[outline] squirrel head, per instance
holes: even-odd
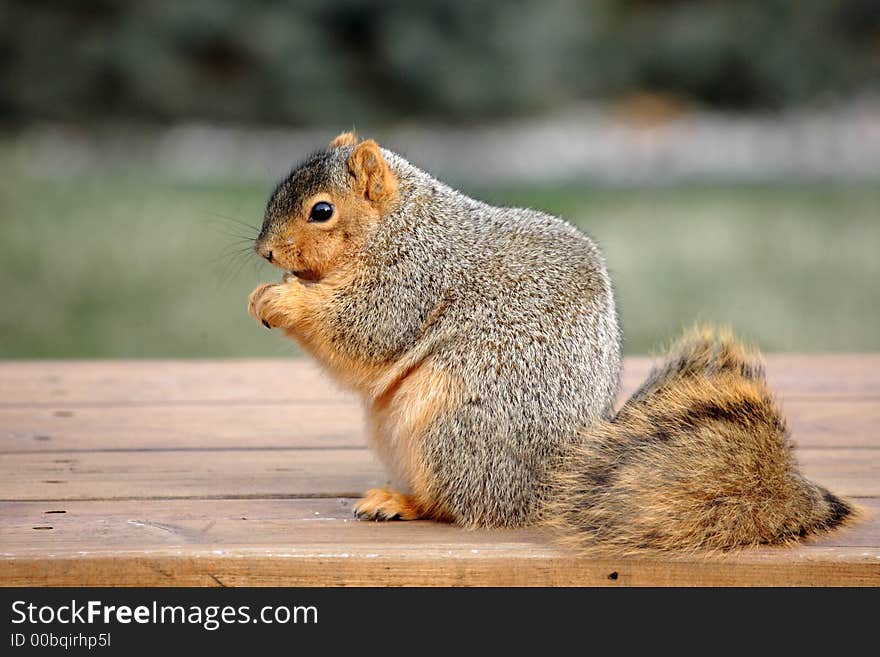
[[[268,202],[262,227],[254,245],[255,251],[272,264],[304,280],[317,281],[336,269],[363,245],[374,227],[398,201],[397,178],[388,165],[377,143],[371,139],[358,143],[354,133],[346,132],[333,139],[327,149],[314,154],[296,168],[277,187]]]

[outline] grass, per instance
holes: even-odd
[[[151,173],[127,171],[62,178],[36,178],[18,174],[0,175],[0,282],[5,296],[0,312],[0,354],[1,358],[275,356],[293,353],[293,344],[258,327],[245,312],[247,294],[260,281],[278,279],[277,272],[251,254],[246,239],[255,233],[237,221],[258,225],[271,184],[172,181]],[[614,188],[569,184],[556,187],[470,190],[490,202],[538,207],[563,216],[583,228],[602,245],[615,281],[628,354],[652,351],[694,321],[726,322],[768,351],[855,351],[880,349],[880,307],[877,285],[880,275],[880,188],[875,185],[775,185]]]

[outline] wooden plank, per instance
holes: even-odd
[[[780,400],[781,410],[788,423],[792,437],[796,444],[802,447],[880,447],[880,398],[813,398],[786,396]]]
[[[66,406],[58,408],[0,408],[0,452],[102,450],[319,448],[364,447],[366,443],[361,406],[352,400],[305,405],[292,403],[231,405],[202,404],[178,406],[160,405],[138,406]]]
[[[86,452],[0,455],[0,472],[5,473],[0,483],[0,500],[47,499],[61,500],[84,499],[213,497],[264,497],[357,496],[369,488],[387,484],[387,476],[367,449],[349,450],[284,450],[160,452]]]
[[[737,560],[659,560],[605,559],[588,560],[524,550],[514,555],[492,549],[460,557],[443,548],[380,553],[371,548],[354,550],[345,544],[323,545],[320,550],[289,550],[284,552],[255,549],[242,553],[198,550],[124,553],[107,557],[57,558],[26,558],[0,561],[0,585],[9,586],[331,586],[843,586],[880,586],[880,564],[875,553],[859,548],[836,548],[811,552],[798,559],[763,561],[755,555]]]
[[[386,474],[368,449],[335,450],[170,451],[126,452],[21,453],[0,455],[0,500],[58,500],[135,498],[352,496],[387,482]],[[880,449],[838,449],[804,448],[797,452],[804,473],[843,496],[880,496]]]
[[[662,585],[880,585],[880,548],[876,547],[877,526],[857,526],[814,543],[790,548],[758,549],[721,557],[617,558],[581,559],[552,544],[548,535],[538,529],[468,531],[437,523],[381,523],[354,521],[346,513],[352,500],[240,501],[210,501],[70,503],[67,514],[51,515],[53,530],[35,530],[28,527],[34,516],[48,517],[40,503],[3,504],[4,544],[0,559],[0,585],[130,585],[141,586],[184,585],[348,585]],[[875,511],[880,509],[880,500],[866,500]]]
[[[796,451],[802,474],[839,495],[856,497],[880,496],[880,479],[877,475],[880,470],[880,449],[837,449],[803,448]]]
[[[157,402],[175,404],[199,402],[208,403],[272,402],[285,401],[316,402],[340,398],[341,392],[307,358],[284,359],[199,360],[195,361],[150,360],[86,361],[7,361],[0,364],[0,406],[51,407],[60,404],[148,404]],[[880,397],[880,354],[826,354],[792,355],[768,355],[768,378],[772,387],[783,395],[803,395]],[[653,361],[645,357],[626,358],[622,379],[624,392],[630,391],[643,379]]]
[[[463,530],[450,524],[421,521],[385,523],[355,520],[352,515],[354,498],[268,499],[230,499],[205,500],[119,500],[44,502],[0,502],[0,522],[3,538],[0,556],[17,557],[38,555],[77,556],[83,553],[108,554],[129,550],[195,546],[207,549],[256,547],[282,549],[330,544],[346,544],[355,547],[382,545],[391,548],[446,545],[458,551],[477,549],[492,544],[541,547],[553,542],[550,534],[535,528],[508,530]],[[880,549],[880,498],[858,498],[857,503],[870,513],[869,519],[827,534],[809,544],[809,548],[852,547]]]
[[[860,396],[880,398],[880,353],[861,354],[855,353],[825,353],[821,354],[769,354],[765,355],[767,379],[771,389],[783,397],[791,395],[821,397],[826,400],[829,396],[845,397]],[[622,391],[628,394],[644,380],[653,364],[658,362],[657,358],[629,357],[625,359],[621,380]]]
[[[306,405],[293,403],[217,405],[213,404],[127,406],[61,406],[57,408],[0,407],[0,453],[12,452],[100,450],[322,448],[362,447],[367,444],[360,405],[356,401],[343,399]],[[880,400],[854,398],[819,400],[808,398],[787,398],[783,403],[795,440],[802,447],[880,447]]]
[[[0,363],[0,401],[1,405],[51,406],[59,404],[153,404],[158,402],[172,404],[200,402],[221,403],[291,401],[306,403],[340,398],[341,392],[310,360],[299,358],[285,359],[198,360],[30,361],[9,361]]]
[[[291,360],[0,363],[0,501],[0,531],[0,585],[305,585],[460,584],[483,585],[880,585],[880,469],[880,448],[875,430],[880,397],[880,355],[770,356],[768,376],[782,398],[799,445],[798,455],[806,474],[839,493],[853,496],[874,515],[871,519],[798,548],[751,550],[724,558],[579,559],[557,547],[538,529],[472,532],[434,523],[362,523],[350,518],[351,495],[386,482],[385,473],[365,448],[357,406],[306,362]],[[623,387],[634,387],[649,367],[648,359],[627,359]]]

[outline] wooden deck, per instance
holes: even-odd
[[[762,549],[720,558],[582,560],[554,546],[540,530],[468,531],[430,522],[365,523],[351,518],[352,497],[386,478],[366,447],[357,404],[330,385],[308,362],[292,360],[58,362],[6,362],[0,370],[0,585],[880,585],[880,355],[769,356],[768,376],[781,398],[798,444],[798,457],[806,473],[839,493],[852,497],[874,516],[856,526],[793,549]],[[629,359],[624,370],[625,394],[646,375],[648,359]]]

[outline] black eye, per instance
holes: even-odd
[[[318,202],[311,209],[308,221],[311,222],[324,222],[328,220],[332,217],[334,210],[333,206],[327,202]]]

